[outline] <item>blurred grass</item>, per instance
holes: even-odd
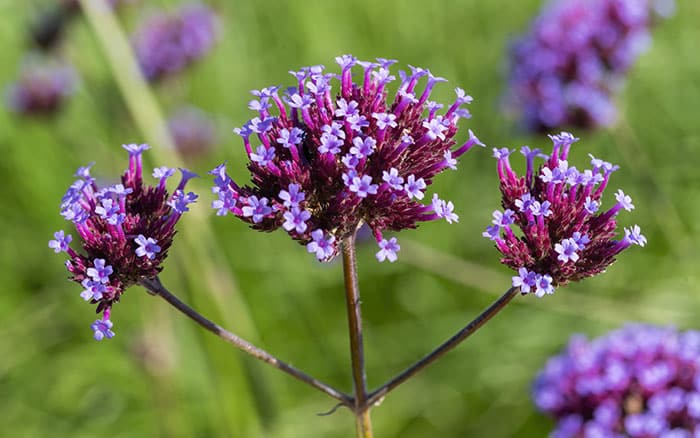
[[[59,200],[76,167],[95,160],[98,175],[114,178],[127,166],[121,143],[145,141],[122,96],[102,50],[90,27],[79,19],[67,39],[63,54],[75,62],[83,77],[79,93],[59,117],[42,121],[24,120],[0,110],[0,226],[0,274],[3,279],[0,314],[0,428],[13,436],[93,437],[196,436],[344,437],[352,432],[351,416],[342,410],[326,418],[314,415],[334,405],[320,394],[239,354],[173,313],[164,304],[133,287],[114,311],[118,334],[110,343],[94,343],[88,333],[93,311],[78,298],[78,286],[68,282],[60,259],[45,246],[53,231],[68,226],[57,213]],[[573,160],[583,164],[588,152],[622,165],[610,188],[622,187],[635,199],[636,211],[620,218],[624,225],[639,223],[649,239],[649,247],[630,251],[604,275],[561,290],[548,299],[520,298],[471,340],[386,399],[373,415],[377,437],[544,436],[551,425],[534,411],[529,399],[528,384],[549,355],[560,349],[573,331],[597,335],[630,319],[698,328],[698,251],[700,196],[700,131],[696,119],[700,100],[699,3],[681,0],[676,15],[657,28],[652,49],[638,61],[619,99],[624,124],[606,131],[579,134]],[[287,71],[322,62],[331,67],[335,55],[349,52],[361,58],[388,57],[428,68],[451,81],[436,90],[436,100],[449,101],[454,86],[462,86],[474,96],[473,119],[463,122],[490,146],[548,146],[547,138],[523,135],[497,111],[502,90],[503,50],[509,38],[520,32],[540,6],[535,0],[517,2],[463,0],[431,5],[417,1],[220,1],[208,1],[221,15],[222,37],[214,52],[179,78],[153,88],[164,111],[186,101],[215,114],[221,141],[213,156],[190,165],[201,174],[227,159],[236,179],[247,181],[242,143],[229,131],[251,117],[248,90],[291,81]],[[461,159],[460,170],[438,177],[433,188],[456,204],[460,224],[431,223],[399,235],[404,247],[398,264],[376,264],[373,244],[359,249],[369,384],[375,387],[455,331],[505,289],[510,272],[498,264],[496,251],[479,235],[499,202],[495,166],[487,151],[476,150]],[[235,331],[252,333],[266,349],[346,391],[351,387],[340,264],[319,265],[282,233],[254,233],[232,218],[207,217],[222,253],[216,270],[202,261],[211,247],[189,243],[183,229],[164,270],[167,284],[191,304],[211,314]],[[26,23],[44,2],[0,2],[0,84],[13,80],[25,46]],[[163,0],[124,7],[118,16],[125,29],[134,29],[142,12],[176,3]],[[229,268],[248,308],[234,303],[229,286],[213,290]],[[206,213],[211,197],[204,188],[197,209]],[[170,159],[151,152],[154,166]]]

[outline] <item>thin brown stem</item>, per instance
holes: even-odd
[[[458,332],[434,350],[374,391],[369,396],[367,400],[367,406],[372,406],[394,389],[426,367],[457,346],[474,333],[507,305],[519,292],[519,288],[515,287],[511,287],[497,300],[488,308]]]
[[[372,438],[372,431],[369,410],[370,406],[367,402],[368,397],[365,372],[360,295],[358,281],[355,248],[355,232],[342,241],[342,250],[346,303],[349,330],[352,371],[354,386],[354,407],[356,418],[357,438]]]
[[[176,309],[194,321],[201,326],[247,354],[274,367],[311,386],[337,400],[347,407],[354,409],[354,401],[352,397],[308,375],[294,367],[280,360],[263,350],[212,322],[181,301],[163,286],[158,277],[150,279],[142,279],[139,283],[152,294],[162,298]]]

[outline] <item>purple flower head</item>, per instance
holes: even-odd
[[[293,239],[306,246],[321,260],[328,260],[337,253],[340,242],[354,233],[360,223],[366,223],[376,237],[384,232],[415,228],[420,222],[445,218],[449,222],[457,221],[453,203],[445,201],[424,204],[425,193],[437,174],[456,167],[458,158],[480,142],[471,132],[465,142],[457,143],[457,123],[470,100],[462,90],[455,102],[442,108],[428,99],[431,92],[442,80],[423,69],[412,67],[409,73],[398,74],[402,79],[395,94],[389,93],[386,86],[392,80],[391,61],[362,62],[348,54],[335,59],[340,67],[340,74],[324,73],[321,65],[293,71],[295,83],[285,97],[268,96],[269,105],[239,130],[246,151],[253,161],[264,155],[254,141],[268,149],[275,147],[275,153],[265,157],[266,166],[248,165],[252,180],[249,185],[239,184],[217,172],[216,194],[239,200],[227,210],[259,231],[270,231],[283,227]],[[256,207],[247,205],[251,199],[268,199],[265,214],[252,214]],[[305,211],[311,215],[304,223],[306,228],[296,226],[295,220]],[[293,202],[291,187],[304,197]],[[220,200],[215,207],[219,215],[224,202]]]
[[[640,233],[629,232],[620,240],[615,240],[617,226],[616,217],[619,209],[631,207],[631,200],[619,190],[616,196],[617,202],[607,212],[598,212],[613,166],[599,179],[577,177],[587,171],[579,172],[567,162],[570,147],[577,139],[567,132],[551,137],[554,146],[551,155],[545,156],[523,147],[527,162],[525,176],[518,176],[505,157],[510,152],[506,149],[496,151],[499,158],[497,167],[505,212],[495,211],[493,225],[502,229],[489,228],[482,235],[493,241],[503,256],[501,262],[515,270],[525,269],[529,272],[535,272],[550,283],[533,289],[547,295],[556,287],[603,272],[615,259],[620,252],[634,243],[646,241]],[[593,163],[594,169],[589,173],[597,173],[596,167],[603,168],[602,163]],[[537,158],[545,160],[538,168],[535,163]],[[517,228],[522,232],[522,238],[516,234]]]
[[[518,269],[518,276],[512,277],[512,287],[519,287],[521,292],[525,294],[530,292],[531,288],[536,287],[537,273],[529,271],[526,268],[522,267]]]
[[[652,26],[663,16],[654,6],[661,2],[649,0],[554,0],[547,3],[528,31],[511,45],[506,108],[515,108],[529,130],[546,131],[567,125],[589,128],[611,125],[615,120],[614,95],[634,61],[647,48]],[[666,0],[672,6],[674,0]]]
[[[11,111],[26,116],[48,116],[56,114],[64,105],[66,101],[75,91],[77,80],[77,74],[69,65],[57,62],[36,54],[31,54],[23,61],[18,80],[7,88],[6,104]]]
[[[217,37],[217,20],[213,12],[208,8],[202,5],[187,5],[172,13],[157,12],[143,22],[132,38],[132,44],[142,71],[148,80],[155,81],[177,73],[204,56],[213,46]]]
[[[142,175],[142,154],[149,146],[132,144],[123,146],[129,152],[129,166],[121,178],[121,183],[102,188],[98,187],[95,179],[88,172],[80,171],[75,174],[79,179],[72,184],[62,199],[61,214],[74,223],[78,237],[74,240],[62,231],[57,232],[48,246],[59,252],[65,252],[69,258],[66,265],[72,280],[80,284],[84,289],[80,297],[98,306],[96,311],[104,313],[104,318],[93,324],[96,336],[111,338],[113,334],[110,330],[109,313],[114,303],[118,302],[126,289],[144,278],[154,278],[162,269],[162,264],[172,243],[176,224],[186,207],[197,196],[190,192],[186,196],[182,189],[193,174],[183,169],[183,178],[175,195],[170,196],[165,186],[165,179],[173,173],[173,169],[159,168],[153,173],[162,180],[155,186],[145,186]],[[69,244],[78,242],[78,248],[72,249]]]
[[[292,209],[288,211],[283,214],[285,221],[282,226],[286,231],[290,232],[293,230],[298,234],[303,234],[307,229],[307,221],[311,218],[311,213],[305,210],[301,210],[297,207],[293,207]]]
[[[631,324],[590,341],[579,335],[572,337],[567,348],[560,355],[550,358],[533,384],[533,399],[538,409],[555,420],[557,431],[567,430],[565,436],[656,437],[692,437],[699,427],[698,405],[700,394],[695,383],[700,376],[698,361],[700,354],[699,331],[678,332],[674,329],[640,324]],[[590,431],[594,424],[597,435]]]
[[[72,240],[72,235],[65,235],[64,230],[60,230],[56,232],[55,231],[54,236],[55,240],[50,240],[48,244],[49,248],[53,248],[55,253],[66,252],[68,251],[69,245]]]
[[[173,113],[168,120],[168,126],[176,148],[185,158],[190,159],[198,158],[208,155],[211,151],[215,141],[215,127],[208,115],[201,110],[197,108],[189,106],[180,108]]]
[[[396,253],[400,250],[400,246],[397,242],[397,238],[393,237],[388,240],[382,238],[378,243],[380,250],[376,253],[376,257],[379,262],[383,262],[388,259],[392,263],[396,261],[398,257]]]

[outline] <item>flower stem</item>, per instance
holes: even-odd
[[[366,402],[368,407],[372,406],[394,389],[426,367],[457,346],[474,333],[499,312],[518,294],[519,288],[515,287],[511,287],[497,300],[488,308],[458,332],[434,350],[410,366],[401,373],[371,393]]]
[[[357,438],[373,438],[369,411],[372,406],[367,403],[368,397],[365,372],[360,294],[358,282],[355,247],[355,232],[342,241],[342,250],[346,303],[348,319],[352,373],[354,385],[354,396],[357,434]]]
[[[335,399],[340,401],[344,405],[354,409],[352,397],[308,375],[294,367],[280,360],[263,350],[212,322],[181,301],[163,286],[158,277],[150,279],[141,279],[140,284],[153,294],[162,298],[179,311],[207,330],[233,345],[240,350],[259,360],[268,364],[317,389]]]

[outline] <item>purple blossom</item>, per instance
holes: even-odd
[[[220,190],[217,192],[219,199],[212,201],[211,207],[217,210],[216,215],[219,216],[224,216],[234,209],[237,204],[237,200],[234,196],[233,192],[229,190]]]
[[[105,338],[110,339],[116,335],[112,330],[113,324],[109,319],[98,319],[90,326],[94,333],[94,340],[100,341]]]
[[[674,329],[640,324],[630,324],[591,341],[579,335],[572,337],[568,346],[560,355],[550,358],[533,384],[533,398],[539,410],[553,418],[557,424],[556,431],[566,431],[566,436],[589,436],[594,426],[598,436],[623,437],[692,437],[700,425],[700,420],[696,414],[699,401],[696,383],[700,375],[697,364],[700,353],[699,331],[678,332]]]
[[[526,268],[522,267],[518,269],[518,276],[512,277],[512,287],[519,287],[521,292],[525,294],[530,292],[531,288],[536,287],[537,273],[529,271]]]
[[[259,231],[271,231],[281,227],[288,231],[295,223],[292,208],[312,214],[304,223],[309,227],[305,231],[291,230],[289,236],[316,252],[323,250],[319,258],[326,261],[338,253],[340,242],[354,234],[360,223],[366,223],[380,242],[383,232],[414,228],[421,222],[443,218],[449,222],[458,221],[452,202],[438,200],[428,205],[421,203],[428,185],[444,170],[456,167],[457,159],[475,145],[482,145],[470,130],[467,140],[457,145],[457,122],[464,114],[463,105],[471,101],[464,92],[458,93],[456,101],[445,110],[430,100],[431,91],[442,79],[416,67],[397,75],[402,78],[396,93],[389,93],[386,86],[393,78],[389,69],[392,63],[387,60],[362,62],[349,55],[337,58],[341,70],[339,74],[325,73],[323,66],[312,66],[292,72],[295,82],[283,99],[269,93],[255,92],[256,97],[267,99],[272,104],[263,108],[255,104],[256,115],[236,132],[243,138],[243,146],[253,162],[262,154],[250,144],[253,133],[265,148],[276,147],[275,154],[266,157],[266,166],[248,166],[253,180],[249,185],[235,183],[221,167],[217,168],[214,192],[221,198],[215,207],[224,214],[230,212]],[[254,206],[248,205],[251,199],[268,199],[265,214],[253,215]],[[305,197],[293,202],[285,197],[292,185]],[[223,197],[238,201],[230,208],[219,210],[224,203]],[[309,230],[320,230],[320,237],[314,239]],[[426,75],[428,81],[418,81]]]
[[[540,298],[547,294],[553,294],[554,291],[553,280],[551,276],[547,274],[541,275],[537,274],[536,276],[535,285],[536,289],[535,291],[535,295]]]
[[[173,195],[171,200],[166,204],[178,213],[182,214],[190,210],[188,205],[195,202],[198,197],[195,193],[189,191],[186,195],[183,190],[176,190]]]
[[[353,146],[349,149],[349,153],[359,158],[366,158],[370,156],[374,151],[377,142],[371,137],[367,137],[363,139],[359,137],[355,137],[353,140]]]
[[[83,287],[82,298],[97,306],[97,312],[103,312],[103,321],[108,321],[112,306],[120,300],[126,288],[135,284],[144,278],[154,278],[159,274],[175,233],[175,226],[182,213],[182,206],[197,197],[192,192],[185,196],[183,190],[187,182],[194,174],[184,169],[176,194],[171,197],[165,187],[165,180],[173,173],[172,169],[162,167],[155,170],[154,175],[161,180],[157,186],[144,186],[142,171],[142,152],[148,149],[148,145],[130,144],[123,147],[129,154],[129,165],[121,178],[121,183],[102,188],[98,187],[95,179],[90,176],[89,166],[80,169],[75,175],[79,178],[68,189],[61,202],[61,215],[75,223],[80,248],[74,250],[68,246],[72,238],[59,231],[49,246],[65,251],[69,258],[65,265],[72,279]],[[92,327],[99,339],[112,337],[113,333],[105,323],[99,321]]]
[[[415,175],[411,174],[406,178],[406,182],[404,186],[405,191],[409,198],[415,198],[419,200],[423,199],[424,195],[423,191],[427,186],[423,178],[416,179]]]
[[[330,259],[335,255],[336,249],[334,245],[335,237],[331,235],[325,238],[323,230],[317,229],[311,233],[312,240],[306,245],[308,253],[314,253],[319,261],[324,261]]]
[[[272,208],[268,206],[268,198],[262,198],[258,199],[256,196],[252,196],[247,199],[247,205],[242,207],[242,215],[245,217],[251,217],[254,223],[260,223],[265,217],[273,212]]]
[[[174,174],[175,173],[175,169],[166,167],[167,166],[163,166],[154,169],[152,175],[155,178],[161,179],[164,178],[168,178]]]
[[[578,139],[568,133],[551,136],[553,144],[551,156],[542,156],[539,151],[525,147],[521,150],[526,158],[526,170],[524,176],[517,176],[506,156],[511,152],[507,149],[495,149],[495,155],[499,158],[497,166],[504,213],[494,212],[493,226],[481,234],[494,242],[496,247],[503,255],[501,262],[515,270],[524,268],[529,272],[535,272],[542,277],[542,286],[534,292],[548,295],[556,287],[604,272],[619,253],[637,241],[644,243],[645,239],[628,232],[622,240],[615,240],[617,210],[631,206],[631,201],[620,191],[616,197],[618,202],[608,211],[598,214],[600,203],[614,166],[610,165],[601,178],[587,177],[581,179],[581,175],[591,175],[604,165],[595,159],[593,170],[579,171],[567,163],[570,148]],[[537,168],[534,161],[538,158],[544,158],[544,164]],[[517,234],[518,229],[522,232],[522,237]]]
[[[208,8],[202,5],[187,5],[169,14],[161,12],[156,12],[142,23],[132,38],[132,43],[136,57],[143,73],[149,81],[155,81],[176,74],[208,53],[214,45],[217,35],[217,21],[213,12]]]
[[[376,257],[379,262],[384,262],[385,260],[389,260],[392,263],[396,261],[398,257],[396,253],[400,250],[400,246],[397,242],[397,238],[393,237],[388,240],[382,238],[378,243],[380,250],[376,253]]]
[[[500,236],[501,228],[499,225],[490,225],[492,226],[487,226],[486,231],[482,232],[482,236],[488,238],[493,241],[497,240]]]
[[[136,247],[135,254],[139,257],[146,257],[151,260],[155,259],[157,253],[161,252],[161,247],[158,245],[156,240],[152,238],[147,238],[141,234],[134,239],[135,243],[140,246]]]
[[[283,201],[283,205],[288,208],[298,207],[300,202],[302,202],[305,198],[305,194],[300,191],[301,185],[292,183],[288,186],[288,190],[281,190],[279,194],[279,198]]]
[[[646,245],[647,241],[646,237],[641,234],[641,230],[638,225],[634,225],[631,229],[624,228],[625,234],[625,238],[629,240],[630,242],[643,247]]]
[[[619,189],[616,193],[615,197],[620,206],[626,210],[627,211],[631,211],[634,209],[634,205],[632,204],[632,200],[629,196],[625,195],[623,191]]]
[[[60,230],[56,232],[55,231],[54,236],[55,240],[50,240],[47,247],[54,249],[54,253],[68,252],[70,242],[72,241],[72,235],[66,235],[63,230]]]
[[[297,207],[293,207],[290,211],[284,212],[283,217],[285,221],[282,226],[286,231],[290,232],[294,229],[297,234],[302,234],[306,231],[307,227],[306,223],[311,217],[311,213],[305,210],[301,210]]]
[[[546,131],[560,126],[571,125],[587,128],[611,125],[616,119],[616,110],[613,102],[615,93],[623,82],[626,74],[636,58],[647,48],[651,29],[660,15],[653,7],[659,2],[642,0],[593,0],[588,2],[579,0],[556,0],[546,3],[538,17],[534,19],[530,29],[511,45],[508,84],[509,88],[505,101],[507,109],[514,108],[529,130]]]
[[[267,166],[268,163],[272,162],[275,156],[275,147],[270,147],[268,148],[263,145],[259,145],[255,153],[251,153],[250,156],[251,161],[256,163],[260,166]]]
[[[348,187],[350,191],[356,193],[358,197],[365,198],[370,194],[374,195],[377,194],[378,186],[377,184],[372,184],[372,180],[371,176],[367,175],[363,175],[362,177],[356,176],[352,178],[351,183]]]
[[[106,265],[105,259],[94,259],[93,263],[93,267],[87,268],[86,272],[87,276],[91,277],[94,281],[102,283],[109,283],[109,276],[113,274],[113,269],[111,265]]]

